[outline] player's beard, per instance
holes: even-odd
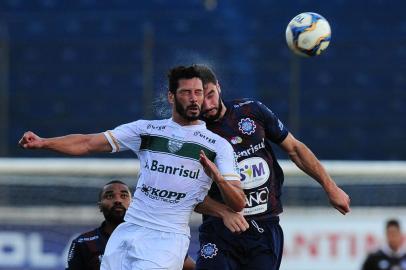
[[[110,223],[118,225],[122,223],[124,220],[124,218],[126,211],[125,207],[121,205],[116,205],[109,209],[107,207],[103,207],[102,210],[104,216],[106,221],[107,221]],[[120,208],[124,211],[119,211],[117,212],[113,210],[117,208]]]
[[[221,98],[219,95],[218,102],[218,107],[216,109],[217,111],[215,115],[206,115],[203,113],[202,115],[203,119],[207,122],[214,122],[218,120],[220,118],[223,107]]]
[[[198,106],[197,104],[195,105],[190,105],[185,108],[181,104],[177,99],[175,94],[174,99],[175,108],[178,114],[182,116],[182,117],[188,121],[194,121],[199,119],[200,115],[200,113],[199,113],[195,115],[188,115],[187,112],[188,108],[194,106]],[[200,106],[199,109],[200,111]]]

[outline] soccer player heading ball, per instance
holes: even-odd
[[[205,98],[202,109],[203,118],[207,123],[208,129],[228,140],[232,145],[237,156],[239,164],[242,185],[247,199],[245,207],[241,214],[231,210],[223,204],[222,193],[216,185],[212,185],[204,205],[199,205],[196,210],[204,214],[203,223],[199,230],[200,250],[196,264],[196,269],[219,269],[232,270],[257,269],[278,270],[280,265],[283,247],[283,233],[279,223],[278,215],[282,212],[281,193],[284,176],[272,148],[272,143],[282,148],[296,165],[320,184],[326,192],[332,206],[336,208],[342,215],[348,213],[350,200],[348,195],[338,187],[319,161],[306,145],[296,139],[270,109],[260,102],[252,99],[242,99],[224,102],[221,97],[221,89],[216,77],[212,70],[205,66],[198,66],[204,84]],[[233,233],[229,230],[241,233]]]
[[[180,66],[169,70],[168,100],[172,106],[172,118],[161,120],[140,120],[120,126],[112,130],[101,133],[84,135],[76,134],[53,138],[42,138],[32,132],[26,132],[18,144],[25,149],[47,149],[71,155],[81,155],[97,152],[114,152],[130,150],[138,155],[141,171],[133,199],[125,215],[125,222],[119,225],[108,240],[101,266],[102,270],[133,269],[181,269],[190,241],[189,219],[195,206],[204,199],[213,181],[215,181],[227,205],[235,211],[241,211],[245,204],[244,194],[241,188],[239,174],[236,169],[232,146],[224,139],[206,129],[205,123],[199,119],[204,98],[202,79],[194,66],[186,67]]]

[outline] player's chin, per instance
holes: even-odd
[[[212,108],[214,109],[206,110],[202,111],[202,115],[205,119],[206,118],[210,119],[215,117],[217,113],[217,109],[216,108]]]
[[[120,223],[124,221],[124,219],[125,213],[115,213],[111,216],[111,220],[115,223]]]
[[[200,110],[196,109],[197,110],[188,110],[188,111],[187,115],[190,120],[195,120],[199,119],[200,115]]]

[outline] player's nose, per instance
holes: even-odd
[[[123,199],[121,196],[115,196],[114,199],[113,203],[115,204],[113,205],[122,205],[124,200]]]

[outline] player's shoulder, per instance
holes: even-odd
[[[97,228],[90,231],[85,232],[81,234],[72,241],[79,244],[84,243],[89,241],[93,241],[96,240],[100,237],[98,231],[99,231],[98,228]]]
[[[256,99],[250,98],[242,98],[240,99],[235,99],[231,101],[226,102],[226,107],[231,109],[234,110],[250,110],[254,111],[256,110],[260,110],[264,108],[269,108],[260,101]]]
[[[229,146],[231,147],[230,143],[224,138],[221,136],[207,129],[206,129],[204,133],[208,140],[208,142],[211,142],[216,149],[220,149],[220,151],[221,151]]]
[[[168,125],[170,125],[170,121],[167,119],[161,119],[157,120],[138,120],[142,122],[138,123],[143,126],[145,129],[150,130],[165,130]]]
[[[230,106],[234,108],[237,108],[251,106],[256,106],[254,105],[258,102],[257,101],[256,99],[248,98],[238,98],[240,99],[236,99],[225,102],[226,104],[226,105]]]
[[[165,130],[168,125],[168,119],[154,120],[149,120],[141,119],[125,124],[128,128],[133,129],[149,132],[156,131],[161,131]]]
[[[206,128],[202,128],[193,132],[193,136],[197,138],[196,139],[204,142],[208,144],[217,145],[223,143],[224,143],[225,139],[217,134]]]
[[[387,257],[385,251],[384,252],[383,248],[377,247],[379,248],[376,248],[370,251],[370,254],[369,252],[368,256],[370,259],[375,259],[385,257]]]

